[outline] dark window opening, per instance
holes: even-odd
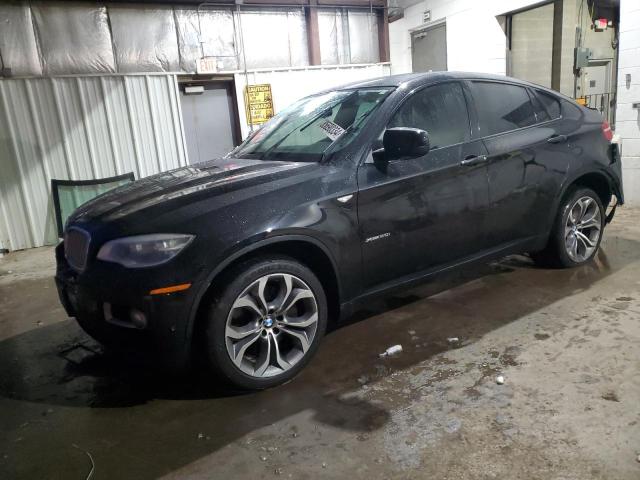
[[[475,101],[477,106],[481,124],[481,129],[483,136],[491,135],[526,127],[536,123],[535,111],[527,90],[523,87],[508,84],[487,82],[474,82],[476,95]]]
[[[469,140],[469,119],[466,102],[462,88],[459,83],[452,82],[428,87],[413,94],[400,108],[389,123],[389,127],[406,127],[417,128],[427,131],[432,150],[464,142]]]
[[[537,90],[536,91],[537,97],[544,107],[548,113],[551,119],[555,119],[561,117],[560,110],[560,102],[550,94]]]

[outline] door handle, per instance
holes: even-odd
[[[553,135],[547,139],[548,144],[549,143],[556,144],[566,142],[568,138],[566,135]]]
[[[488,159],[487,155],[469,155],[463,160],[459,163],[463,166],[470,166],[477,165],[483,163],[485,163]]]

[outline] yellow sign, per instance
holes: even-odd
[[[270,84],[261,84],[259,85],[247,85],[245,88],[245,103],[247,122],[251,125],[262,124],[269,120],[274,114],[271,88]]]

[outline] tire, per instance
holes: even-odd
[[[226,274],[220,283],[225,286],[213,297],[206,320],[205,331],[205,356],[213,372],[237,387],[252,390],[259,390],[282,384],[294,378],[304,367],[314,355],[326,330],[327,322],[327,302],[324,290],[319,280],[309,268],[286,255],[253,258],[239,265]],[[269,309],[266,313],[265,303]]]
[[[580,266],[590,261],[598,251],[603,235],[605,223],[605,210],[601,200],[597,193],[590,188],[582,187],[574,187],[568,191],[562,201],[554,222],[547,246],[543,251],[531,254],[533,259],[538,265],[560,268],[568,268]],[[593,225],[587,227],[578,225]]]

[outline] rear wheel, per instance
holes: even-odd
[[[212,368],[236,386],[249,389],[263,389],[283,383],[291,379],[306,365],[317,349],[326,329],[327,319],[327,302],[322,286],[315,275],[307,267],[288,257],[257,258],[232,270],[226,277],[230,282],[213,302],[207,321],[206,336],[208,357]]]
[[[555,221],[548,245],[543,251],[532,255],[535,261],[541,264],[562,267],[572,267],[581,265],[592,259],[598,250],[601,241],[605,223],[605,211],[600,198],[594,191],[588,188],[579,187],[572,190],[564,199]]]

